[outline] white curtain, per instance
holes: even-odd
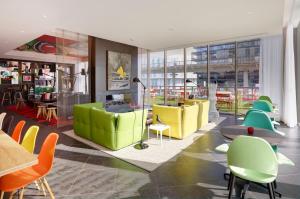
[[[260,94],[269,96],[272,100],[278,107],[280,111],[280,120],[282,117],[282,109],[283,77],[283,42],[282,35],[275,35],[277,36],[272,36],[261,38],[260,62],[260,72],[259,76]]]
[[[287,126],[292,127],[298,126],[297,125],[297,112],[296,93],[295,72],[295,67],[294,46],[294,36],[293,27],[290,23],[284,30],[285,44],[284,68],[284,82],[283,103],[283,113],[282,118],[283,122],[287,124]]]

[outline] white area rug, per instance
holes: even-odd
[[[168,137],[163,137],[163,145],[160,144],[160,139],[156,139],[156,134],[150,134],[150,139],[145,141],[149,146],[149,148],[142,150],[138,150],[133,147],[133,145],[124,148],[117,151],[113,151],[76,135],[73,130],[62,132],[64,134],[81,142],[89,146],[106,153],[111,155],[117,158],[137,166],[150,172],[154,170],[162,164],[166,162],[181,152],[196,141],[198,139],[206,132],[214,129],[226,118],[220,117],[218,121],[213,123],[210,123],[200,130],[183,139],[184,140],[172,139],[170,141]],[[75,149],[71,149],[72,151],[77,150]]]

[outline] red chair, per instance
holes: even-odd
[[[18,143],[20,143],[20,139],[23,128],[25,126],[26,122],[24,120],[20,120],[22,121],[19,121],[15,128],[14,129],[14,130],[11,137]]]
[[[50,195],[51,199],[55,198],[45,177],[51,170],[53,165],[55,149],[58,138],[58,134],[54,133],[50,133],[45,140],[43,144],[40,152],[38,158],[39,162],[38,164],[16,172],[8,174],[0,178],[0,184],[1,196],[0,198],[3,199],[4,195],[4,192],[12,192],[10,197],[12,198],[13,194],[19,189],[21,189],[20,198],[22,199],[24,194],[24,187],[36,181],[42,182],[40,183],[45,186],[48,191]]]

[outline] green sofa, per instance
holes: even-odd
[[[90,104],[81,104],[74,106],[74,132],[79,136],[87,139],[93,141],[93,142],[113,150],[118,150],[125,147],[133,144],[141,140],[142,121],[142,110],[140,110],[124,113],[116,113],[108,112],[103,108],[98,106],[94,106]],[[144,130],[148,111],[145,110],[144,115]]]

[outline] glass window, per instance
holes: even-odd
[[[235,55],[235,43],[227,43],[225,44],[211,45],[209,50],[210,58],[209,64],[208,69],[209,67],[209,73],[210,83],[218,83],[217,94],[216,92],[217,98],[217,106],[220,112],[225,112],[234,113],[235,111],[234,107],[235,99],[235,65],[234,61]]]
[[[251,40],[249,41],[237,42],[237,78],[238,76],[237,85],[237,89],[238,113],[243,112],[249,108],[254,100],[257,100],[259,96],[259,74],[260,52],[260,40]]]
[[[186,49],[186,77],[187,81],[186,86],[186,97],[205,98],[207,98],[207,82],[208,78],[207,73],[207,46],[203,46],[205,47],[191,47]]]
[[[167,54],[166,76],[166,98],[167,104],[172,105],[178,105],[179,102],[184,99],[184,50],[182,49],[176,49],[174,50],[170,50],[166,52]]]
[[[158,52],[151,52],[150,55],[150,75],[149,90],[150,98],[148,102],[150,105],[155,104],[164,104],[164,51],[160,51]]]

